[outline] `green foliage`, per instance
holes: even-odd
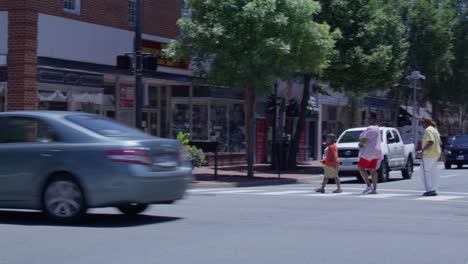
[[[454,10],[450,5],[450,1],[444,0],[414,0],[414,5],[410,12],[410,41],[409,66],[413,69],[421,71],[427,78],[423,83],[425,98],[435,103],[441,99],[444,95],[444,87],[447,80],[452,73],[452,62],[454,58],[453,51],[453,46],[454,40],[453,29],[455,21],[455,14]]]
[[[175,59],[190,58],[194,62],[198,75],[205,77],[218,84],[228,85],[241,90],[248,84],[259,90],[270,90],[274,81],[280,77],[289,78],[291,74],[304,71],[313,72],[320,72],[327,64],[327,56],[333,48],[334,41],[330,34],[326,25],[313,22],[313,16],[321,9],[316,1],[306,0],[225,0],[221,1],[203,0],[193,0],[185,2],[191,16],[187,16],[179,20],[179,26],[184,34],[165,51],[166,55]]]
[[[206,157],[204,153],[201,149],[196,148],[195,146],[191,146],[189,145],[190,139],[190,134],[181,132],[179,132],[177,136],[177,139],[181,142],[182,146],[188,153],[191,157],[192,161],[192,165],[195,167],[200,167],[206,164]]]
[[[321,0],[322,8],[320,19],[328,23],[332,29],[340,29],[341,37],[336,43],[337,50],[336,55],[326,73],[326,77],[331,81],[334,87],[339,87],[348,92],[357,94],[390,86],[395,83],[401,78],[403,71],[403,66],[408,46],[405,36],[405,27],[402,20],[402,14],[395,1],[373,0]]]

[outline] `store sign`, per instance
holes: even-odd
[[[134,105],[134,87],[130,85],[120,85],[120,106],[123,107],[133,107]]]
[[[299,103],[302,99],[303,95],[303,82],[299,79],[293,79],[295,80],[282,81],[278,81],[277,84],[277,91],[279,96],[284,98],[288,100],[294,100]]]
[[[181,62],[177,63],[170,59],[164,58],[162,50],[166,48],[169,45],[166,43],[159,42],[147,40],[143,40],[142,42],[143,52],[148,53],[155,55],[158,59],[158,66],[162,66],[187,70],[189,69],[189,63],[186,61],[182,60]]]
[[[101,74],[84,73],[67,71],[65,70],[60,70],[40,69],[38,73],[38,81],[43,83],[47,83],[66,84],[75,86],[98,87],[102,87],[104,83],[104,76]]]

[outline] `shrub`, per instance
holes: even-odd
[[[190,146],[189,143],[190,134],[188,133],[179,132],[177,136],[177,138],[181,143],[184,150],[187,151],[190,156],[192,163],[193,167],[200,167],[206,164],[206,158],[204,152],[200,149],[194,146]]]

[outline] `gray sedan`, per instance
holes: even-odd
[[[155,138],[137,130],[120,124],[100,116],[76,112],[16,112],[0,113],[0,208],[33,209],[43,210],[47,215],[56,220],[67,221],[74,220],[86,212],[87,208],[106,207],[112,206],[129,215],[141,213],[151,204],[169,204],[183,197],[192,178],[190,161],[177,140]]]

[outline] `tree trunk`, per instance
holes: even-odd
[[[255,89],[252,84],[248,83],[245,88],[246,112],[246,126],[247,160],[247,166],[248,164],[247,172],[247,177],[254,177],[254,168],[253,170],[254,161],[255,136],[254,126],[255,122],[255,110],[256,96]]]
[[[299,118],[296,128],[294,136],[289,149],[288,162],[288,167],[293,168],[297,167],[297,155],[302,134],[304,130],[308,104],[310,97],[309,89],[311,77],[311,75],[308,74],[304,75],[304,80],[303,95],[300,107]]]

